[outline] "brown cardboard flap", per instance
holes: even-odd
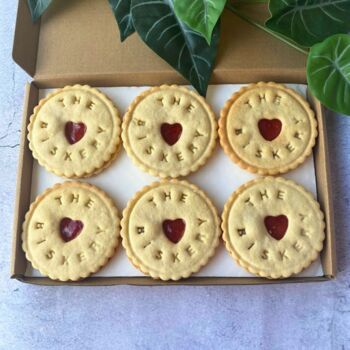
[[[168,281],[156,280],[149,277],[90,277],[84,280],[73,282],[63,282],[55,280],[52,280],[46,277],[27,277],[20,275],[12,276],[12,277],[22,282],[39,285],[52,286],[60,286],[64,285],[75,286],[100,286],[123,285],[146,286],[161,286],[186,285],[191,286],[222,285],[246,285],[271,284],[317,282],[326,281],[330,278],[326,276],[316,277],[293,277],[286,279],[273,280],[255,277],[191,277],[186,279],[182,279],[178,281]]]
[[[18,7],[17,15],[13,49],[12,56],[14,61],[26,71],[29,75],[34,76],[35,72],[37,52],[39,36],[40,25],[40,21],[38,21],[34,24],[31,19],[29,8],[26,0],[19,0]]]
[[[33,159],[28,145],[27,134],[27,126],[34,107],[38,101],[38,95],[39,91],[34,84],[26,84],[25,91],[24,105],[22,127],[17,175],[16,201],[14,211],[15,211],[13,228],[14,232],[12,246],[11,276],[25,273],[27,262],[25,255],[22,249],[22,224],[24,221],[25,214],[29,207],[30,202],[31,184]]]
[[[16,32],[20,33],[16,39],[14,49],[16,62],[26,70],[31,71],[35,54],[28,49],[34,50],[38,41],[36,65],[34,76],[39,86],[61,86],[68,83],[85,82],[97,86],[103,81],[105,85],[137,85],[141,80],[144,85],[151,85],[163,83],[185,83],[184,79],[172,68],[148,48],[135,33],[123,43],[120,42],[118,27],[107,0],[76,0],[64,1],[54,0],[52,4],[42,18],[40,28],[31,26],[28,8],[20,2]],[[220,46],[215,69],[212,76],[212,83],[236,83],[251,82],[252,70],[256,80],[272,80],[280,82],[305,82],[305,64],[306,56],[239,18],[226,9],[222,19]],[[255,7],[254,16],[266,17],[266,10],[258,12]]]
[[[331,189],[330,176],[328,146],[327,133],[325,119],[325,110],[319,101],[311,95],[310,91],[308,91],[308,98],[311,103],[316,115],[318,123],[318,132],[322,137],[318,136],[318,141],[315,146],[314,152],[315,162],[315,168],[317,176],[316,180],[317,186],[318,201],[325,216],[326,228],[325,232],[326,236],[323,252],[321,256],[324,274],[332,278],[336,275],[336,251],[334,225],[334,214],[332,205],[333,201]]]

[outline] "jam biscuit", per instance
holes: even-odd
[[[317,202],[313,199],[312,195],[299,185],[291,181],[280,178],[266,177],[248,182],[235,191],[225,205],[222,220],[223,238],[227,249],[236,262],[250,272],[260,276],[273,279],[280,278],[285,278],[298,273],[310,265],[318,256],[323,246],[325,224],[323,215]]]
[[[301,164],[311,152],[317,135],[317,126],[313,111],[303,97],[293,90],[276,83],[264,83],[260,82],[242,88],[227,101],[221,112],[221,117],[219,121],[219,132],[221,145],[230,158],[241,167],[251,172],[263,175],[274,175],[292,170]]]
[[[83,178],[97,174],[111,164],[120,148],[121,140],[120,136],[121,130],[120,126],[121,122],[117,109],[107,97],[96,89],[88,86],[74,85],[57,90],[40,101],[39,105],[34,108],[34,113],[31,117],[28,129],[29,146],[38,162],[48,170],[60,176],[71,178]]]
[[[120,229],[120,222],[117,209],[110,198],[102,191],[96,187],[85,183],[73,182],[68,182],[61,184],[56,184],[53,188],[47,189],[44,193],[37,197],[26,215],[22,233],[23,246],[27,259],[31,262],[33,267],[52,279],[57,279],[62,281],[75,280],[87,277],[102,268],[114,254],[119,243]]]
[[[215,148],[217,133],[217,125],[215,115],[210,107],[203,98],[196,93],[186,88],[173,85],[169,86],[164,85],[159,87],[154,87],[145,91],[136,98],[130,106],[124,118],[122,136],[125,149],[135,164],[152,175],[162,177],[174,177],[183,176],[195,171],[205,163]]]
[[[196,186],[184,181],[172,180],[164,180],[145,187],[134,196],[123,213],[121,234],[123,239],[122,243],[131,262],[144,273],[156,279],[169,280],[177,280],[181,278],[186,278],[206,264],[218,245],[221,232],[219,219],[216,209],[206,195]]]

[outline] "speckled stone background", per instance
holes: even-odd
[[[12,60],[11,55],[17,1],[0,0],[0,217],[1,221],[0,258],[0,349],[51,349],[225,349],[350,349],[350,198],[350,118],[328,114],[327,125],[329,136],[338,258],[338,275],[336,280],[324,283],[263,286],[185,287],[46,287],[28,285],[9,279],[9,271],[16,170],[18,157],[21,115],[25,82],[30,79]]]

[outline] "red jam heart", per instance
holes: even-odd
[[[183,236],[185,229],[186,224],[184,220],[180,218],[173,220],[164,220],[162,225],[163,231],[166,236],[170,241],[174,243],[178,243],[181,239]]]
[[[278,119],[271,119],[273,120],[265,119],[260,119],[258,123],[258,127],[261,135],[262,135],[265,140],[270,141],[275,140],[273,139],[277,138],[281,131],[282,127],[282,122]]]
[[[61,220],[60,225],[60,232],[62,239],[66,242],[68,242],[72,240],[78,236],[82,230],[84,225],[83,225],[82,221],[78,220],[73,220],[67,217],[66,217]]]
[[[171,146],[175,144],[179,139],[182,133],[182,125],[178,123],[173,124],[163,123],[160,130],[163,138],[167,144]]]
[[[281,240],[284,236],[287,230],[288,226],[288,218],[284,215],[281,215],[277,216],[266,216],[264,220],[264,223],[266,228],[268,232],[273,238],[277,240]]]
[[[82,139],[86,132],[87,127],[83,122],[75,123],[70,121],[66,123],[65,128],[65,134],[66,138],[70,144],[74,144]]]

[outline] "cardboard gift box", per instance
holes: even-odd
[[[27,125],[31,114],[39,98],[39,88],[55,88],[76,83],[85,83],[94,86],[141,86],[168,83],[183,84],[187,82],[166,63],[152,52],[135,34],[130,37],[123,43],[120,42],[118,28],[107,0],[84,0],[54,1],[40,21],[33,24],[26,1],[19,0],[17,19],[13,50],[13,59],[34,79],[26,87],[18,171],[11,273],[11,277],[29,283],[56,285],[64,283],[43,277],[31,277],[25,276],[27,261],[21,246],[22,225],[24,216],[30,205],[33,158],[28,146],[27,135]],[[237,83],[248,83],[260,81],[272,81],[286,83],[306,83],[305,63],[306,56],[260,30],[240,19],[232,13],[225,11],[222,19],[220,48],[210,84]],[[324,120],[324,111],[319,101],[310,96],[318,121],[319,134],[314,152],[314,156],[317,186],[317,198],[325,214],[326,226],[326,238],[321,257],[324,276],[291,278],[283,280],[271,280],[254,277],[195,277],[175,282],[164,282],[145,277],[91,277],[81,281],[65,284],[94,285],[133,284],[144,285],[167,284],[189,284],[193,285],[214,284],[246,284],[299,282],[328,280],[334,277],[336,273],[335,242],[327,145],[327,137]],[[266,8],[254,14],[260,17],[266,15]]]

